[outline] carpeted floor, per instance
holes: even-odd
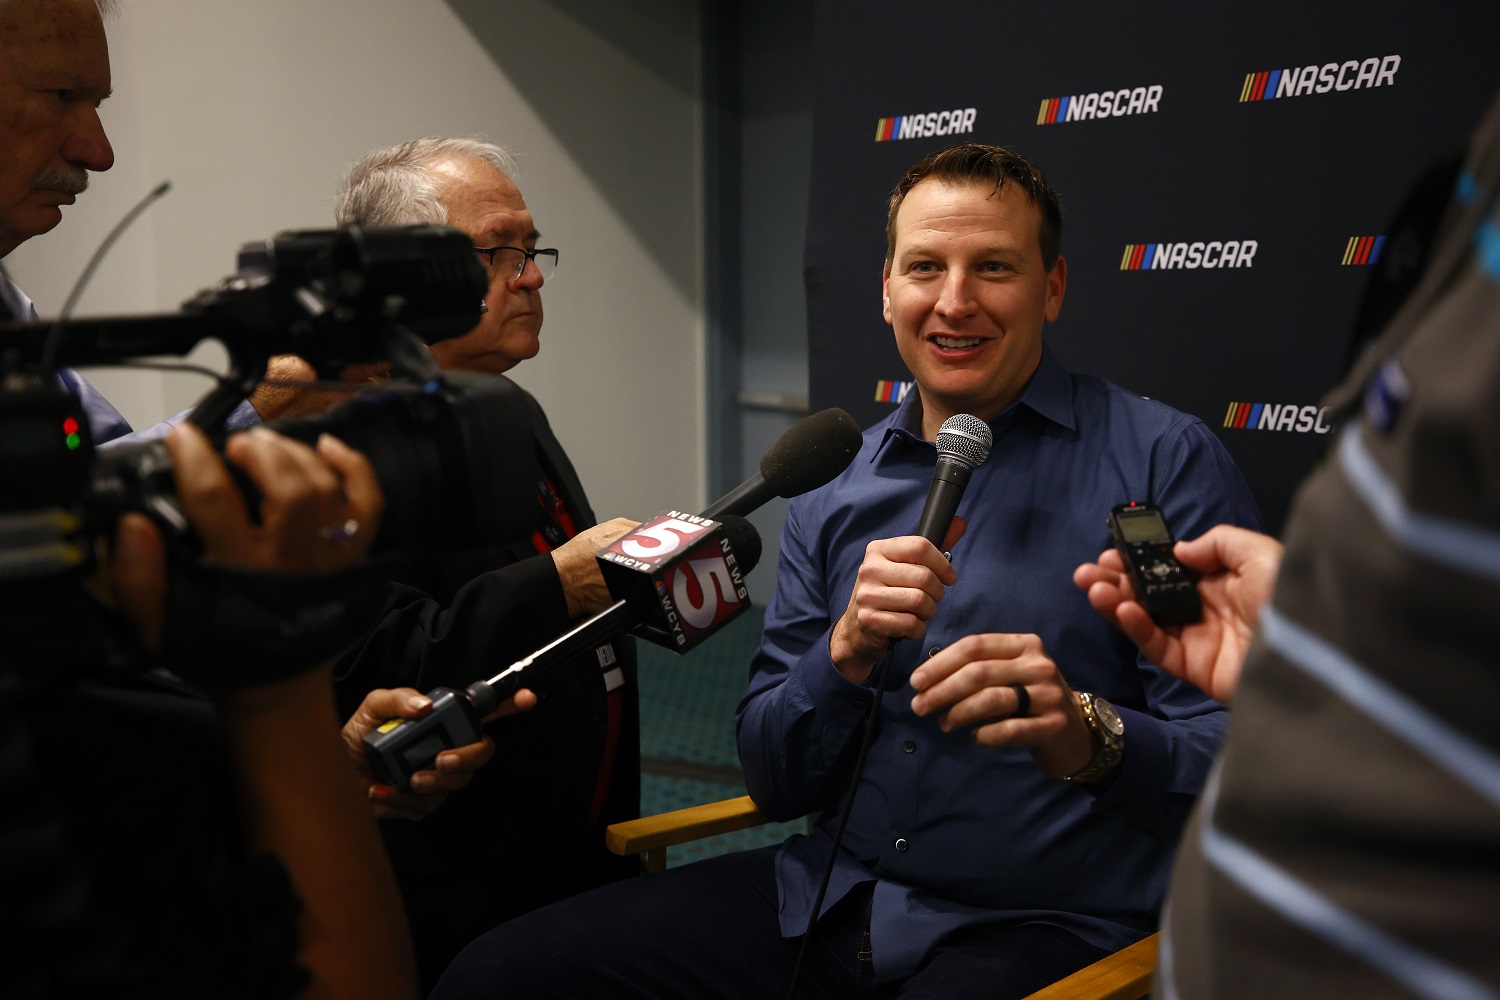
[[[642,743],[642,812],[646,815],[745,794],[735,743],[734,712],[745,686],[750,661],[759,641],[764,612],[755,607],[683,657],[648,642],[638,641]],[[782,842],[790,833],[804,831],[805,823],[799,821],[739,831],[676,847],[668,851],[668,865],[674,866],[732,851]]]

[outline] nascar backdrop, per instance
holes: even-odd
[[[1457,155],[1500,82],[1500,5],[1492,1],[1417,5],[1387,1],[1237,4],[1004,4],[975,0],[922,4],[884,0],[820,0],[812,198],[806,250],[812,409],[842,405],[864,426],[888,413],[910,382],[879,309],[886,198],[904,170],[927,152],[964,139],[1012,147],[1044,168],[1063,200],[1069,279],[1061,320],[1047,328],[1049,343],[1067,367],[1103,377],[1198,416],[1221,435],[1255,490],[1270,528],[1278,532],[1292,492],[1330,440],[1319,398],[1337,382],[1360,338],[1374,331],[1415,271],[1427,234],[1396,214],[1415,189],[1441,205],[1452,189]]]

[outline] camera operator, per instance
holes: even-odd
[[[109,54],[102,16],[112,5],[106,0],[0,0],[0,260],[28,239],[50,232],[60,221],[62,206],[71,204],[88,186],[89,172],[110,170],[115,159],[98,110],[111,91]],[[418,818],[431,812],[494,752],[489,743],[478,743],[446,753],[438,760],[438,771],[415,775],[411,792],[400,794],[390,787],[367,780],[374,815]],[[79,400],[95,444],[159,437],[186,414],[135,435],[126,419],[76,371],[63,369],[57,375],[62,386]],[[426,697],[410,690],[401,692],[373,691],[383,714],[377,722],[372,711],[357,711],[346,726],[345,736],[364,776],[371,779],[359,746],[360,737],[390,716],[416,717],[429,709]],[[0,271],[0,319],[36,320],[34,304]],[[246,401],[224,423],[229,430],[259,423],[254,408]],[[522,707],[529,705],[529,693],[519,697]]]
[[[94,0],[0,0],[0,261],[27,240],[52,230],[61,220],[61,210],[88,187],[88,171],[105,171],[113,165],[114,155],[97,110],[111,90],[109,56],[100,10],[108,4]],[[97,443],[126,435],[132,430],[123,416],[78,373],[65,368],[59,374],[60,383],[80,400]],[[0,263],[0,320],[37,318],[31,301],[8,279]]]
[[[4,766],[0,779],[9,808],[0,839],[4,939],[17,949],[6,970],[8,996],[264,997],[306,995],[413,996],[415,980],[399,895],[339,737],[328,668],[317,650],[345,640],[374,577],[361,561],[382,515],[381,491],[365,458],[328,436],[313,449],[261,429],[230,438],[224,456],[253,480],[263,497],[256,520],[204,435],[185,425],[167,439],[178,496],[202,546],[202,559],[172,558],[155,525],[140,513],[120,518],[112,551],[87,591],[75,575],[6,580],[3,606]],[[185,620],[180,602],[191,598],[208,620]],[[198,665],[200,688],[178,679]]]
[[[115,156],[98,111],[111,92],[111,72],[103,16],[113,8],[113,0],[0,0],[0,165],[0,320],[36,321],[34,303],[6,275],[2,260],[28,239],[47,233],[61,222],[62,209],[88,188],[89,173],[110,170]],[[184,415],[135,434],[126,418],[77,371],[64,367],[56,375],[61,386],[79,399],[95,443],[160,438]],[[232,430],[258,423],[254,408],[245,401],[225,423]]]

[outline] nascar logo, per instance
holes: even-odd
[[[975,107],[878,119],[875,141],[881,142],[938,135],[946,135],[972,132],[977,113]]]
[[[1137,244],[1126,244],[1120,265],[1120,270],[1199,269],[1253,267],[1253,259],[1258,249],[1258,242],[1254,240]]]
[[[1399,54],[1358,60],[1250,73],[1246,74],[1239,100],[1245,102],[1311,94],[1392,85],[1401,62]]]
[[[1041,101],[1036,124],[1041,125],[1154,112],[1159,110],[1159,103],[1164,88],[1160,85],[1147,86],[1047,99]]]
[[[900,403],[915,383],[911,381],[901,381],[877,380],[874,398],[875,402],[894,403]]]
[[[1351,266],[1372,265],[1377,262],[1385,240],[1384,234],[1375,236],[1352,236],[1347,243],[1341,266]]]
[[[1222,426],[1226,428],[1326,434],[1333,429],[1326,422],[1327,408],[1313,405],[1230,402]]]

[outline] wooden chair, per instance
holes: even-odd
[[[669,847],[716,835],[749,828],[769,822],[747,795],[732,799],[704,804],[611,825],[605,834],[608,849],[621,856],[643,855],[643,869],[650,874],[664,870]],[[1153,934],[1031,995],[1027,1000],[1140,1000],[1148,994],[1157,956],[1158,934]]]
[[[1148,995],[1157,959],[1159,932],[1153,934],[1077,972],[1030,995],[1026,1000],[1140,1000]]]

